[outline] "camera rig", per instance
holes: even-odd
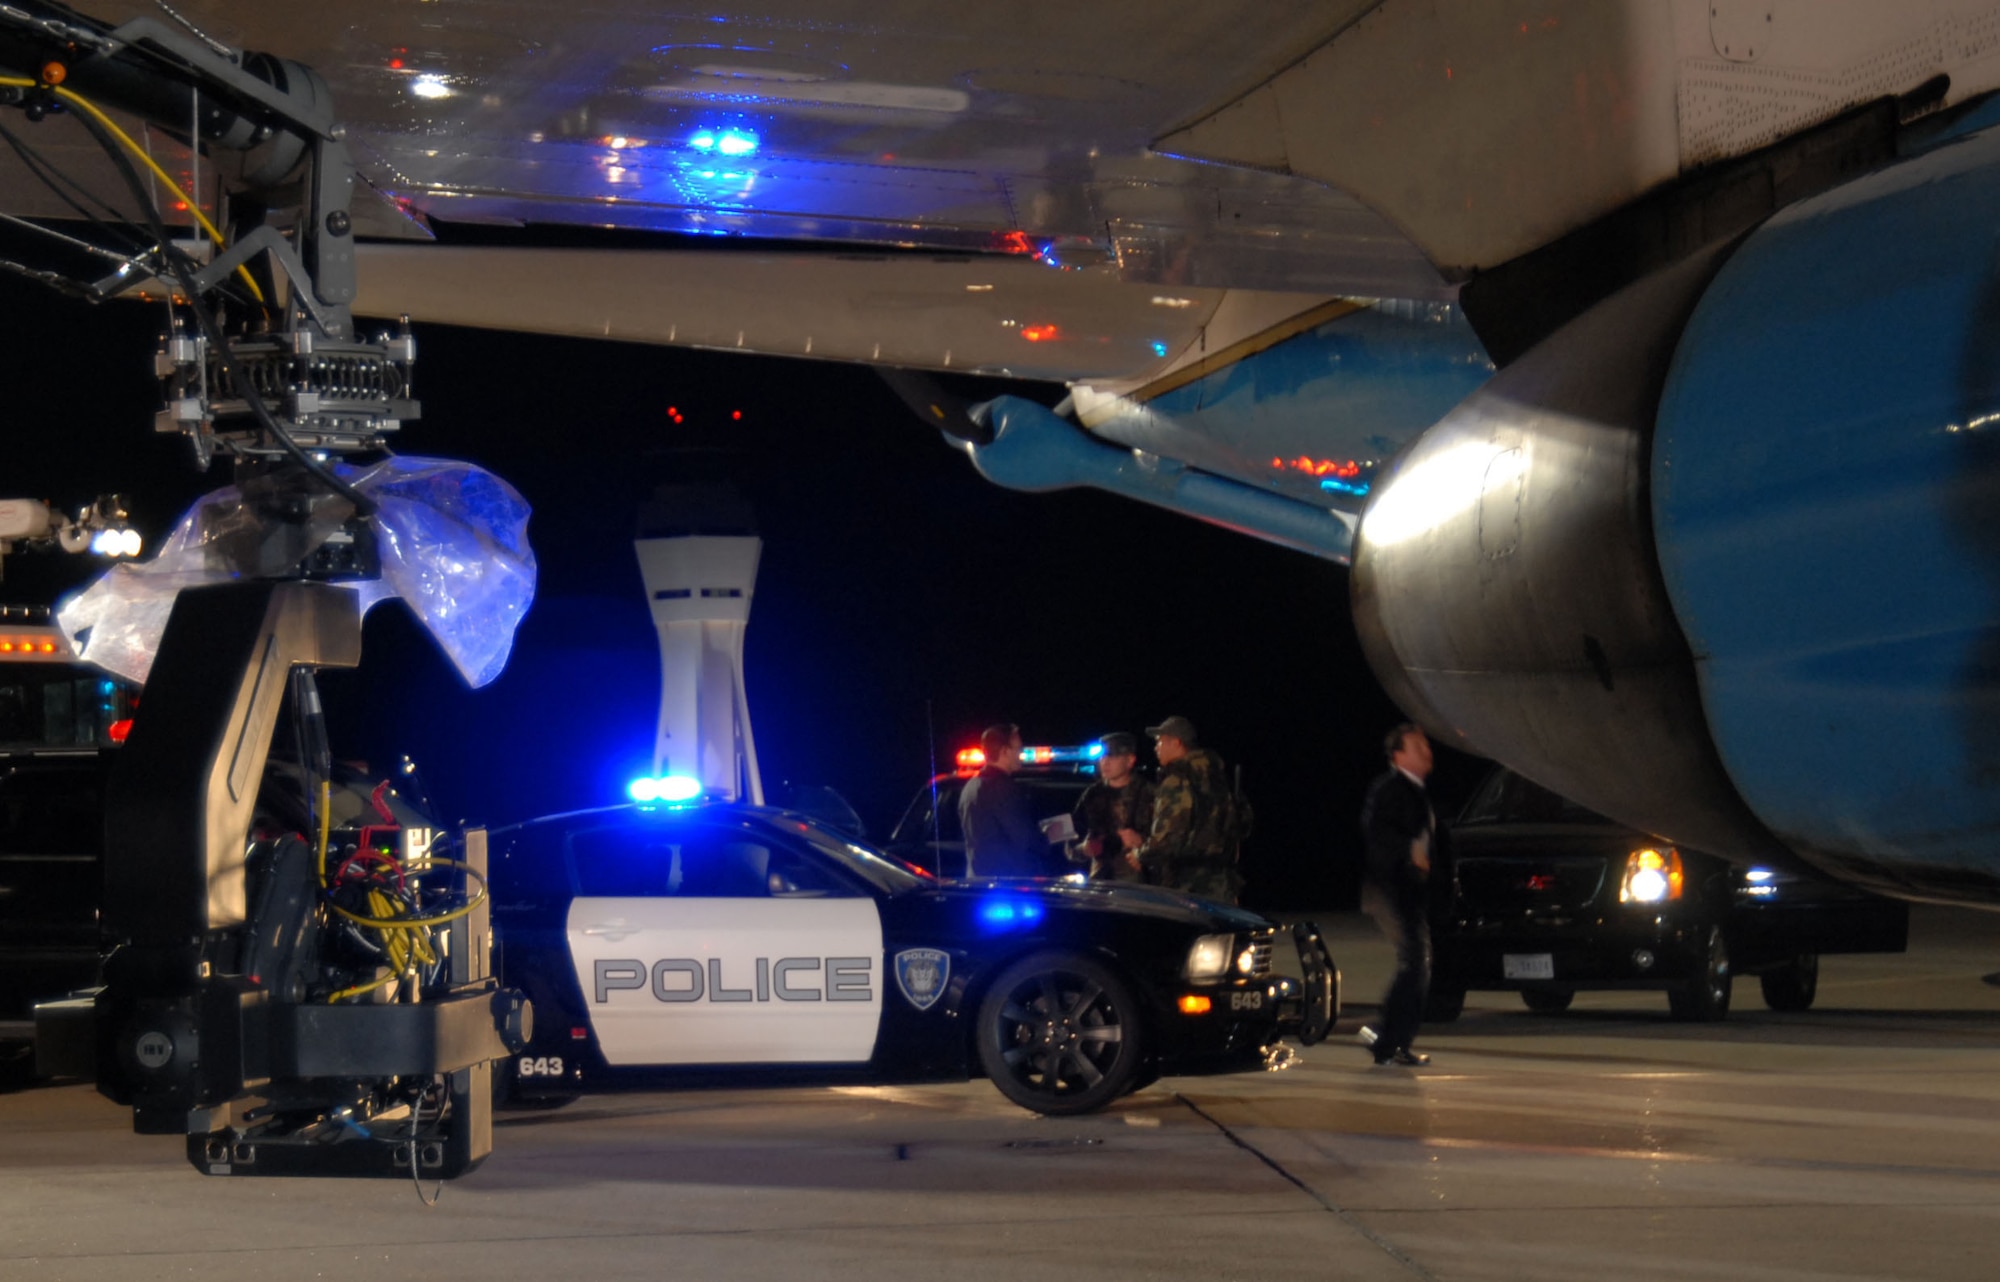
[[[312,672],[360,662],[361,606],[343,580],[373,577],[368,499],[336,474],[338,459],[377,450],[419,409],[408,393],[415,346],[407,331],[360,338],[349,309],[355,290],[350,198],[355,178],[324,82],[306,66],[225,46],[147,17],[114,27],[42,0],[11,0],[0,8],[0,102],[33,123],[68,114],[104,148],[139,212],[115,245],[85,244],[90,263],[114,262],[109,274],[28,271],[69,292],[97,300],[136,291],[166,298],[172,317],[156,361],[165,400],[156,427],[188,437],[199,466],[231,459],[252,545],[234,549],[243,578],[179,593],[152,662],[143,707],[106,783],[102,990],[37,1010],[41,1059],[50,1068],[93,1066],[101,1093],[131,1107],[138,1132],[186,1135],[189,1159],[207,1174],[456,1176],[491,1149],[491,1062],[524,1044],[531,1012],[490,976],[483,833],[398,849],[380,824],[335,835],[328,750]],[[217,225],[118,123],[114,112],[178,137],[218,183]],[[178,241],[143,177],[142,166],[182,202],[208,241]],[[301,537],[333,520],[336,538]]]

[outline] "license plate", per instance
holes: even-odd
[[[1503,958],[1503,978],[1509,980],[1521,980],[1554,979],[1553,957],[1549,954],[1505,954]]]

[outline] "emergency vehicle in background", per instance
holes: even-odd
[[[885,843],[886,852],[942,879],[961,879],[966,873],[965,843],[959,815],[959,799],[964,787],[985,765],[984,752],[976,746],[958,751],[953,772],[937,774],[913,797]],[[1078,746],[1025,745],[1014,781],[1029,800],[1033,816],[1060,857],[1064,853],[1060,847],[1074,834],[1067,821],[1082,793],[1098,778],[1097,763],[1104,749],[1100,741]]]
[[[0,1022],[29,1020],[34,1002],[95,984],[99,967],[98,909],[102,899],[102,795],[112,755],[129,730],[139,694],[134,686],[81,666],[44,607],[0,606]]]

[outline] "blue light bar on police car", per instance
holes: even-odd
[[[1077,747],[1059,747],[1039,745],[1023,747],[1021,758],[1023,764],[1082,763],[1093,761],[1102,756],[1103,748],[1100,742]]]
[[[704,790],[701,780],[684,776],[669,775],[658,777],[643,777],[633,780],[628,786],[628,794],[632,800],[642,803],[681,803],[698,799]]]

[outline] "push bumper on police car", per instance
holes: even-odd
[[[1339,1016],[1340,975],[1315,924],[1303,921],[1290,929],[1277,926],[1255,931],[1203,936],[1190,950],[1179,989],[1168,985],[1156,990],[1162,998],[1172,997],[1171,1006],[1156,1013],[1166,1043],[1160,1050],[1182,1071],[1199,1071],[1205,1064],[1224,1069],[1235,1067],[1249,1051],[1270,1054],[1288,1037],[1308,1047],[1324,1039]],[[1298,974],[1278,973],[1278,951],[1283,948],[1296,950]]]

